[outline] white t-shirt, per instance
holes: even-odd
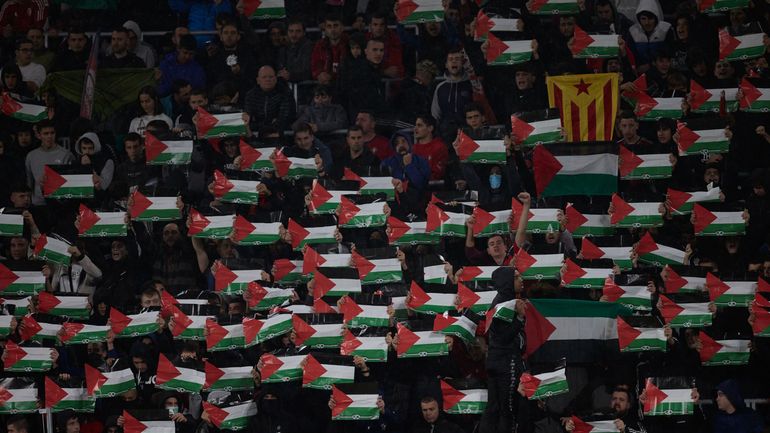
[[[170,117],[163,113],[156,115],[146,115],[134,118],[131,122],[129,128],[128,133],[134,132],[144,136],[144,131],[148,123],[155,120],[161,120],[165,122],[169,125],[169,128],[173,128],[173,122]]]
[[[39,87],[42,85],[46,78],[46,73],[45,69],[42,65],[32,62],[24,67],[19,65],[22,75],[22,79],[26,82],[30,81],[35,83]]]

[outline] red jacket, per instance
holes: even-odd
[[[311,58],[311,70],[313,79],[317,80],[321,72],[326,72],[332,75],[333,80],[337,77],[338,73],[343,61],[347,57],[349,50],[348,39],[347,35],[343,34],[339,42],[334,47],[330,44],[328,39],[324,38],[316,42],[313,48]]]
[[[395,155],[395,151],[392,147],[388,139],[380,135],[376,135],[371,141],[365,143],[366,145],[376,157],[381,161],[383,161],[391,156]]]
[[[414,154],[424,157],[429,163],[431,174],[431,180],[440,180],[444,178],[445,171],[448,158],[448,148],[441,138],[435,136],[430,142],[423,144],[415,143],[412,148]]]

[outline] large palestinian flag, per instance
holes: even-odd
[[[629,203],[624,200],[617,194],[613,194],[611,201],[615,211],[610,215],[610,221],[612,225],[621,228],[644,228],[657,227],[663,225],[663,218],[660,210],[661,204],[653,202],[641,202]]]
[[[42,272],[43,263],[32,263],[28,264],[24,263],[17,265],[11,265],[11,269],[4,264],[0,263],[0,292],[3,296],[14,295],[26,296],[27,295],[34,295],[41,292],[45,289],[46,279]]]
[[[429,244],[434,244],[438,242],[438,238],[429,234],[425,230],[427,222],[404,222],[390,215],[387,220],[387,227],[386,234],[391,245],[406,245]]]
[[[533,157],[535,182],[538,196],[599,195],[610,195],[617,191],[618,169],[618,148],[617,144],[596,142],[591,144],[559,143],[543,144],[535,148]]]
[[[43,372],[47,371],[52,368],[53,362],[51,353],[55,349],[40,347],[21,347],[11,341],[7,341],[3,355],[4,372],[18,372],[22,373]]]
[[[360,356],[367,362],[386,362],[387,360],[389,347],[385,339],[384,333],[377,333],[377,328],[365,328],[361,330],[355,330],[356,334],[346,328],[343,332],[343,341],[340,347],[340,354],[348,356]],[[386,328],[378,328],[381,329],[388,329]]]
[[[280,239],[280,230],[282,226],[281,222],[266,223],[261,223],[251,222],[241,215],[237,215],[233,223],[232,234],[232,239],[236,244],[241,245],[256,246],[273,244]]]
[[[199,139],[210,138],[221,138],[233,136],[245,136],[249,132],[243,118],[244,113],[240,112],[220,114],[211,114],[201,107],[197,107],[197,119],[196,124],[197,136]]]
[[[94,195],[94,190],[93,173],[78,166],[60,165],[45,165],[42,186],[43,197],[53,199],[71,199],[92,198]]]
[[[333,384],[348,383],[353,383],[355,374],[355,366],[351,365],[342,365],[334,363],[322,363],[311,354],[304,359],[302,387],[307,388],[329,390]]]
[[[709,302],[677,302],[664,295],[659,295],[659,310],[667,325],[673,328],[689,327],[701,327],[710,326],[712,322],[712,314],[709,310]]]
[[[44,380],[45,384],[45,407],[55,413],[71,410],[77,412],[82,412],[93,413],[95,409],[96,398],[88,395],[86,388],[64,388],[60,386],[49,377],[47,375]]]
[[[571,233],[573,237],[606,236],[612,236],[615,231],[610,222],[610,216],[606,214],[595,214],[583,213],[576,208],[572,204],[568,204],[565,208],[565,229]]]

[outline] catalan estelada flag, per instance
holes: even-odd
[[[612,139],[615,118],[618,107],[618,75],[613,73],[605,74],[590,74],[547,77],[547,84],[550,107],[560,109],[562,125],[568,141],[585,141],[608,140]]]

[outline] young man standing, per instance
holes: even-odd
[[[27,183],[33,189],[32,204],[37,206],[46,204],[42,192],[42,187],[45,165],[70,164],[74,161],[74,157],[71,152],[58,145],[56,141],[56,131],[53,122],[47,119],[40,122],[36,125],[36,134],[40,142],[40,146],[28,154],[26,158],[25,165],[27,176]]]

